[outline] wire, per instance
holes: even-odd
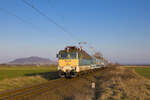
[[[7,14],[16,18],[22,22],[22,23],[27,24],[31,26],[35,29],[41,33],[38,27],[33,24],[30,22],[25,20],[21,17],[6,9],[2,8],[0,8],[0,11],[2,11]]]
[[[26,23],[26,21],[19,16],[3,8],[0,8],[0,10],[12,16],[17,18],[19,20],[24,23]]]
[[[28,2],[26,1],[28,0],[22,0],[24,3],[33,9],[38,13],[49,21],[49,22],[54,24],[60,29],[68,35],[72,38],[73,41],[73,36],[70,36],[71,35],[70,32],[67,31],[63,26],[59,24],[47,15],[41,11],[41,10],[37,8],[33,5]],[[74,39],[74,41],[75,41],[75,40]]]

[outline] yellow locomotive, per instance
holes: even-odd
[[[74,77],[78,74],[77,73],[90,70],[97,68],[105,67],[103,66],[105,65],[103,61],[99,59],[94,58],[96,57],[90,56],[87,52],[86,53],[83,49],[75,47],[76,46],[70,46],[66,47],[64,50],[60,50],[58,54],[57,53],[58,63],[58,67],[59,75],[62,77]]]

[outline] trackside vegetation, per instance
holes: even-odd
[[[18,66],[12,65],[6,65],[4,66],[0,65],[0,91],[2,91],[18,88],[25,86],[28,86],[42,83],[47,82],[49,82],[47,81],[53,77],[51,76],[57,76],[52,74],[57,74],[56,71],[57,71],[57,67],[55,66],[47,66],[49,65],[43,66],[26,65],[16,65]]]
[[[57,68],[53,66],[38,66],[40,67],[34,66],[16,66],[10,67],[4,66],[0,66],[0,80],[7,79],[15,78],[20,77],[22,77],[34,74],[35,75],[39,75],[37,74],[48,72],[52,72],[57,70]]]
[[[144,67],[140,66],[142,67],[130,67],[133,68],[135,71],[136,72],[140,75],[145,77],[146,78],[150,79],[150,66],[148,67]]]

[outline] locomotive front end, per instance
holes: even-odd
[[[76,72],[78,72],[78,67],[79,63],[78,56],[78,52],[74,49],[70,47],[66,48],[65,50],[61,50],[59,53],[58,55],[57,53],[57,57],[59,60],[58,61],[58,65],[59,75],[62,77],[74,77]]]

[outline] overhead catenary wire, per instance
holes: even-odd
[[[69,33],[69,31],[64,28],[66,27],[64,27],[55,21],[46,14],[32,4],[28,2],[26,1],[28,0],[22,0],[24,3],[33,9],[38,13],[45,18],[50,22],[54,24],[60,29],[72,38],[73,42],[74,40],[73,41],[74,36],[71,36],[70,32],[71,33],[70,31]],[[95,51],[93,47],[88,44],[89,48],[93,49],[92,50],[93,55],[94,55]],[[80,44],[82,42],[77,41],[77,44],[79,42],[79,46]],[[84,42],[82,43],[86,44],[88,43]]]
[[[6,9],[2,8],[0,8],[0,12],[1,11],[10,15],[16,18],[21,21],[21,22],[26,23],[26,21],[24,19],[10,11]]]
[[[26,20],[19,16],[13,12],[6,9],[0,7],[0,11],[1,11],[9,15],[14,17],[20,21],[21,22],[25,24],[27,24],[31,26],[36,30],[41,33],[41,32],[37,26]]]
[[[23,2],[34,10],[39,14],[49,21],[51,23],[57,26],[57,27],[68,35],[69,35],[72,40],[75,41],[77,40],[73,39],[75,37],[71,36],[71,32],[70,32],[67,30],[61,25],[55,21],[46,14],[36,7],[28,2],[26,1],[28,0],[22,0]]]

